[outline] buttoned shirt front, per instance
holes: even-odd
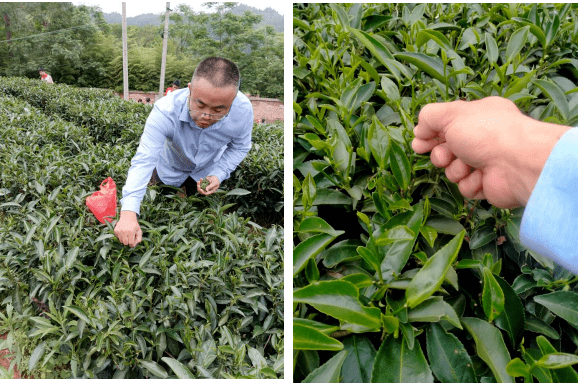
[[[147,119],[137,152],[132,159],[126,182],[122,190],[121,209],[140,213],[140,206],[154,167],[160,179],[165,184],[179,187],[189,176],[196,181],[209,175],[215,175],[222,183],[247,155],[251,147],[251,135],[253,124],[253,112],[251,101],[239,91],[233,102],[227,116],[207,128],[199,128],[191,118],[187,104],[188,87],[170,93],[165,97],[156,102],[153,110]]]

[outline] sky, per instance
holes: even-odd
[[[127,17],[132,17],[148,13],[159,14],[164,13],[166,1],[150,0],[144,0],[132,1],[130,0],[126,2],[126,13]],[[87,5],[99,5],[104,13],[110,13],[115,12],[122,14],[122,1],[92,0],[85,0],[83,1],[73,1],[73,4],[78,5],[82,4]],[[248,0],[239,2],[262,10],[269,7],[274,9],[283,16],[285,8],[291,7],[291,4],[284,1],[268,2],[253,0]],[[199,5],[205,1],[169,1],[172,10],[179,4],[186,4],[195,10],[199,10],[208,11]]]

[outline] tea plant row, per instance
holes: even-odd
[[[61,85],[48,85],[38,81],[20,78],[0,78],[0,94],[10,95],[24,100],[48,116],[56,116],[63,120],[88,129],[86,133],[100,144],[131,145],[130,153],[136,150],[146,119],[152,108],[152,105],[125,102],[108,90],[96,89],[82,89]],[[223,188],[227,190],[241,189],[251,192],[240,196],[230,196],[224,201],[236,203],[240,214],[251,216],[267,223],[280,223],[283,200],[282,186],[283,182],[283,127],[279,124],[255,124],[253,135],[254,144],[247,157],[224,183]],[[117,184],[122,185],[116,178]]]
[[[64,86],[52,88],[30,84],[40,95],[36,98],[14,79],[0,79],[4,95],[0,95],[0,162],[0,329],[9,336],[0,346],[12,349],[18,369],[37,377],[235,377],[283,377],[283,230],[278,225],[265,229],[231,211],[233,205],[224,205],[222,196],[183,199],[172,194],[161,195],[156,187],[148,190],[141,208],[141,223],[144,233],[143,242],[133,249],[121,245],[114,236],[111,225],[101,226],[83,202],[107,176],[113,177],[119,186],[123,184],[147,114],[146,106],[127,103],[105,92],[70,89]],[[88,109],[76,116],[57,111],[59,103],[89,104],[94,101],[100,113]],[[21,89],[18,98],[6,94],[8,89]],[[107,118],[115,118],[114,129],[104,123]]]

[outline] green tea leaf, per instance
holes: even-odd
[[[390,137],[388,132],[380,122],[376,116],[374,115],[372,119],[372,124],[371,124],[368,136],[371,152],[376,161],[381,169],[387,169],[388,160],[390,155]]]
[[[63,306],[64,308],[68,310],[86,323],[92,323],[87,314],[82,308],[74,306]]]
[[[443,48],[453,52],[453,48],[450,43],[448,39],[441,32],[434,30],[425,29],[418,32],[415,43],[417,47],[420,47],[426,43],[430,40],[434,41]]]
[[[565,120],[569,119],[569,104],[565,95],[561,89],[558,85],[550,81],[541,79],[535,79],[531,82],[541,89],[544,94],[551,99]]]
[[[36,347],[30,356],[29,362],[28,365],[28,372],[30,372],[35,368],[37,364],[44,354],[45,350],[45,342],[42,342]]]
[[[321,350],[338,351],[343,349],[344,347],[341,342],[313,328],[294,322],[293,325],[293,346],[294,350]]]
[[[166,357],[162,357],[161,360],[163,360],[172,370],[177,376],[180,379],[195,379],[195,377],[188,368],[177,360],[172,358]]]
[[[318,310],[337,319],[371,328],[379,329],[381,326],[380,309],[363,306],[358,299],[359,295],[358,289],[354,285],[349,282],[338,280],[324,281],[314,283],[300,289],[294,291],[293,296],[294,303],[306,303],[314,307]]]
[[[494,322],[496,326],[508,333],[511,346],[513,349],[518,348],[518,346],[522,340],[524,331],[525,313],[521,300],[514,290],[504,279],[499,276],[493,275],[496,281],[504,294],[504,306],[505,308],[501,314],[495,318]]]
[[[533,315],[527,313],[524,326],[525,330],[545,335],[553,339],[558,339],[561,337],[556,330],[540,319]]]
[[[474,250],[483,246],[497,239],[497,235],[494,231],[492,227],[487,226],[483,226],[476,229],[472,235],[469,244],[470,249]]]
[[[305,383],[340,383],[340,373],[347,354],[347,351],[342,351],[335,355],[329,360],[306,377],[302,382]]]
[[[578,380],[578,376],[572,367],[569,366],[550,370],[553,378],[553,382],[558,383],[576,382]],[[550,354],[557,353],[557,351],[550,343],[547,339],[542,336],[537,336],[536,341],[544,356]]]
[[[426,343],[428,356],[431,368],[435,376],[443,383],[477,383],[471,359],[464,346],[457,337],[452,334],[445,331],[439,323],[431,323],[426,331]]]
[[[339,326],[330,325],[312,320],[303,318],[294,317],[292,323],[307,327],[312,328],[322,333],[327,335],[339,329]]]
[[[141,360],[138,359],[137,361],[150,372],[154,375],[160,378],[164,379],[168,378],[168,375],[166,371],[162,366],[157,363],[153,361]]]
[[[483,267],[484,285],[482,296],[483,309],[490,323],[499,315],[503,312],[505,300],[503,292],[491,271],[487,267]]]
[[[380,270],[380,264],[378,260],[376,255],[370,250],[364,247],[360,246],[356,248],[357,252],[375,271],[379,272]]]
[[[239,196],[251,194],[251,191],[241,188],[236,188],[231,190],[226,193],[226,196]]]
[[[528,84],[531,80],[536,74],[536,69],[527,73],[522,77],[510,82],[505,93],[504,92],[503,97],[508,98],[513,95],[525,89]]]
[[[499,56],[498,49],[498,47],[495,39],[487,32],[485,34],[485,41],[487,49],[487,56],[490,63],[496,63]]]
[[[371,52],[374,57],[382,63],[386,67],[390,67],[386,60],[394,60],[395,58],[385,46],[377,40],[370,34],[350,27],[350,32],[357,38],[361,41],[364,46]]]
[[[511,360],[500,331],[493,325],[477,318],[469,318],[463,317],[461,321],[471,335],[474,339],[476,344],[477,355],[488,365],[498,383],[515,383],[514,379],[506,371],[506,366]]]
[[[345,338],[343,342],[345,351],[347,351],[347,355],[342,368],[342,383],[365,383],[370,382],[372,370],[376,353],[377,353],[374,347],[368,338],[354,333],[352,336]]]
[[[335,230],[323,219],[319,217],[309,217],[303,220],[296,232],[305,233],[323,233],[328,234],[333,236],[337,236],[340,234]]]
[[[422,351],[421,347],[417,346],[410,350],[403,337],[394,338],[393,336],[387,336],[380,347],[375,359],[370,383],[406,383],[410,382],[433,383],[434,379],[431,371]]]
[[[506,369],[508,374],[514,377],[526,377],[530,375],[530,367],[523,362],[520,358],[515,358],[508,363]]]
[[[411,308],[415,307],[433,294],[442,284],[445,275],[448,269],[455,260],[460,249],[465,234],[465,230],[461,232],[442,248],[433,255],[413,278],[406,292],[407,305]]]
[[[411,175],[411,166],[407,155],[402,148],[396,141],[391,141],[390,164],[391,170],[397,182],[401,189],[406,190],[409,186]]]
[[[428,56],[422,53],[405,52],[403,53],[397,53],[394,55],[396,59],[400,59],[410,63],[416,66],[420,70],[427,73],[430,76],[438,80],[444,84],[448,85],[448,81],[446,77],[444,77],[444,72],[443,63],[440,58],[436,57]]]
[[[295,276],[305,267],[307,262],[310,258],[314,257],[336,238],[336,236],[323,233],[309,238],[306,240],[300,243],[294,248],[293,255],[293,275]],[[343,233],[343,231],[337,231],[339,235]]]
[[[509,39],[506,50],[505,64],[511,63],[514,58],[521,50],[524,45],[527,41],[527,39],[529,28],[527,25],[514,31]]]
[[[578,297],[577,293],[570,291],[558,291],[551,293],[532,297],[534,301],[545,307],[558,316],[565,320],[577,329],[578,323]]]
[[[578,363],[578,359],[577,355],[570,354],[564,353],[552,353],[545,355],[535,363],[537,366],[542,367],[549,369],[558,369],[566,367],[571,366]]]
[[[552,43],[559,29],[560,24],[560,20],[559,16],[556,12],[552,17],[553,18],[549,17],[549,21],[547,22],[545,26],[546,42],[547,48]]]

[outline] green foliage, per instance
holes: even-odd
[[[428,103],[457,100],[474,100],[493,95],[509,98],[525,113],[539,120],[568,125],[577,125],[577,6],[572,4],[311,4],[294,6],[293,134],[294,282],[294,381],[401,382],[515,382],[515,377],[525,378],[525,383],[577,381],[577,277],[521,245],[518,236],[523,209],[498,209],[483,201],[467,200],[426,155],[415,154],[410,145],[420,109]]]
[[[255,124],[252,133],[252,147],[247,156],[232,174],[230,179],[224,183],[229,190],[241,189],[248,190],[251,194],[237,196],[233,195],[227,197],[225,201],[236,203],[239,208],[238,212],[243,215],[264,219],[269,222],[281,222],[283,203],[283,142],[283,122],[274,124]]]
[[[51,86],[21,79],[0,79],[0,159],[4,165],[0,169],[0,328],[10,335],[0,346],[12,349],[19,369],[37,377],[56,378],[99,378],[192,377],[198,378],[283,377],[283,230],[278,225],[265,229],[235,213],[225,213],[232,207],[223,203],[223,195],[183,199],[173,194],[161,195],[156,187],[149,188],[142,203],[140,221],[144,234],[142,243],[132,249],[120,244],[114,235],[112,224],[101,225],[85,206],[85,200],[107,176],[113,177],[119,187],[123,185],[150,107],[124,101],[108,92],[73,89],[64,85]],[[72,104],[79,109],[66,109]]]
[[[38,67],[46,68],[56,83],[63,83],[75,86],[106,88],[121,92],[123,88],[122,55],[122,33],[120,24],[108,25],[97,7],[76,6],[71,3],[0,3],[0,13],[8,18],[0,24],[0,35],[9,39],[11,43],[0,43],[0,76],[25,76],[38,79]],[[190,81],[195,67],[203,58],[216,55],[231,59],[238,64],[242,78],[242,92],[283,99],[283,35],[269,25],[257,27],[263,17],[246,10],[241,14],[233,14],[232,9],[235,3],[207,3],[209,10],[198,12],[183,4],[171,16],[165,72],[165,87],[170,86],[175,79],[179,79],[184,86]],[[129,87],[134,90],[149,91],[159,91],[164,26],[131,26],[127,28],[129,55]]]

